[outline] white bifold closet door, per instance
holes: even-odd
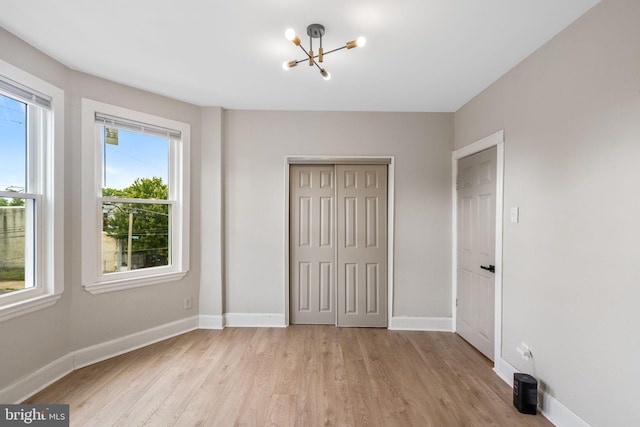
[[[387,165],[294,165],[290,171],[290,276],[291,324],[335,324],[339,326],[387,327]]]

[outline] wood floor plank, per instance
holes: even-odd
[[[492,363],[457,335],[444,332],[421,332],[297,325],[282,329],[228,328],[221,331],[198,330],[77,370],[28,399],[25,403],[69,403],[71,426],[397,426],[551,426],[541,415],[533,416],[518,413],[511,403],[511,389],[492,370]]]

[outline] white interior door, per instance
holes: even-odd
[[[387,327],[387,165],[291,165],[290,172],[290,320],[292,324],[335,324],[341,326]]]
[[[457,314],[456,325],[457,333],[474,346],[492,361],[494,357],[495,276],[494,269],[495,262],[496,172],[496,149],[495,147],[458,160],[458,213],[458,253]]]
[[[337,182],[338,258],[337,266],[338,272],[338,326],[346,326],[387,327],[387,273],[386,268],[387,228],[387,165],[336,165]]]
[[[293,165],[290,170],[290,276],[291,324],[335,324],[335,260],[336,256],[335,233],[335,180],[334,167],[330,165]]]

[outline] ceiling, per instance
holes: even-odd
[[[328,0],[314,2],[298,0],[112,0],[108,2],[92,0],[1,0],[0,26],[73,69],[202,106],[219,106],[232,109],[357,111],[395,111],[454,112],[543,44],[596,4],[599,0]],[[304,53],[283,36],[287,28],[294,28],[307,48],[306,26],[312,23],[322,23],[327,30],[323,40],[325,50],[339,47],[361,35],[367,38],[366,47],[340,51],[325,57],[324,67],[331,72],[331,80],[325,81],[316,68],[303,64],[284,72],[281,66],[284,61],[303,58]]]

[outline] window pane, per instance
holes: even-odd
[[[169,248],[170,240],[169,232],[170,222],[170,205],[163,204],[123,203],[111,203],[105,202],[102,209],[103,213],[102,250],[102,273],[108,273],[169,265],[171,261]]]
[[[27,200],[15,198],[0,198],[0,295],[34,286],[32,268],[25,255],[31,252],[33,247],[31,227],[28,226],[33,223],[33,200]]]
[[[102,158],[102,166],[103,170],[102,179],[103,196],[118,197],[168,199],[169,151],[169,139],[103,126],[98,126],[101,130]]]
[[[11,191],[24,192],[27,186],[26,179],[26,149],[27,145],[26,132],[27,120],[26,115],[27,111],[26,104],[12,99],[6,96],[0,95],[0,191]]]

